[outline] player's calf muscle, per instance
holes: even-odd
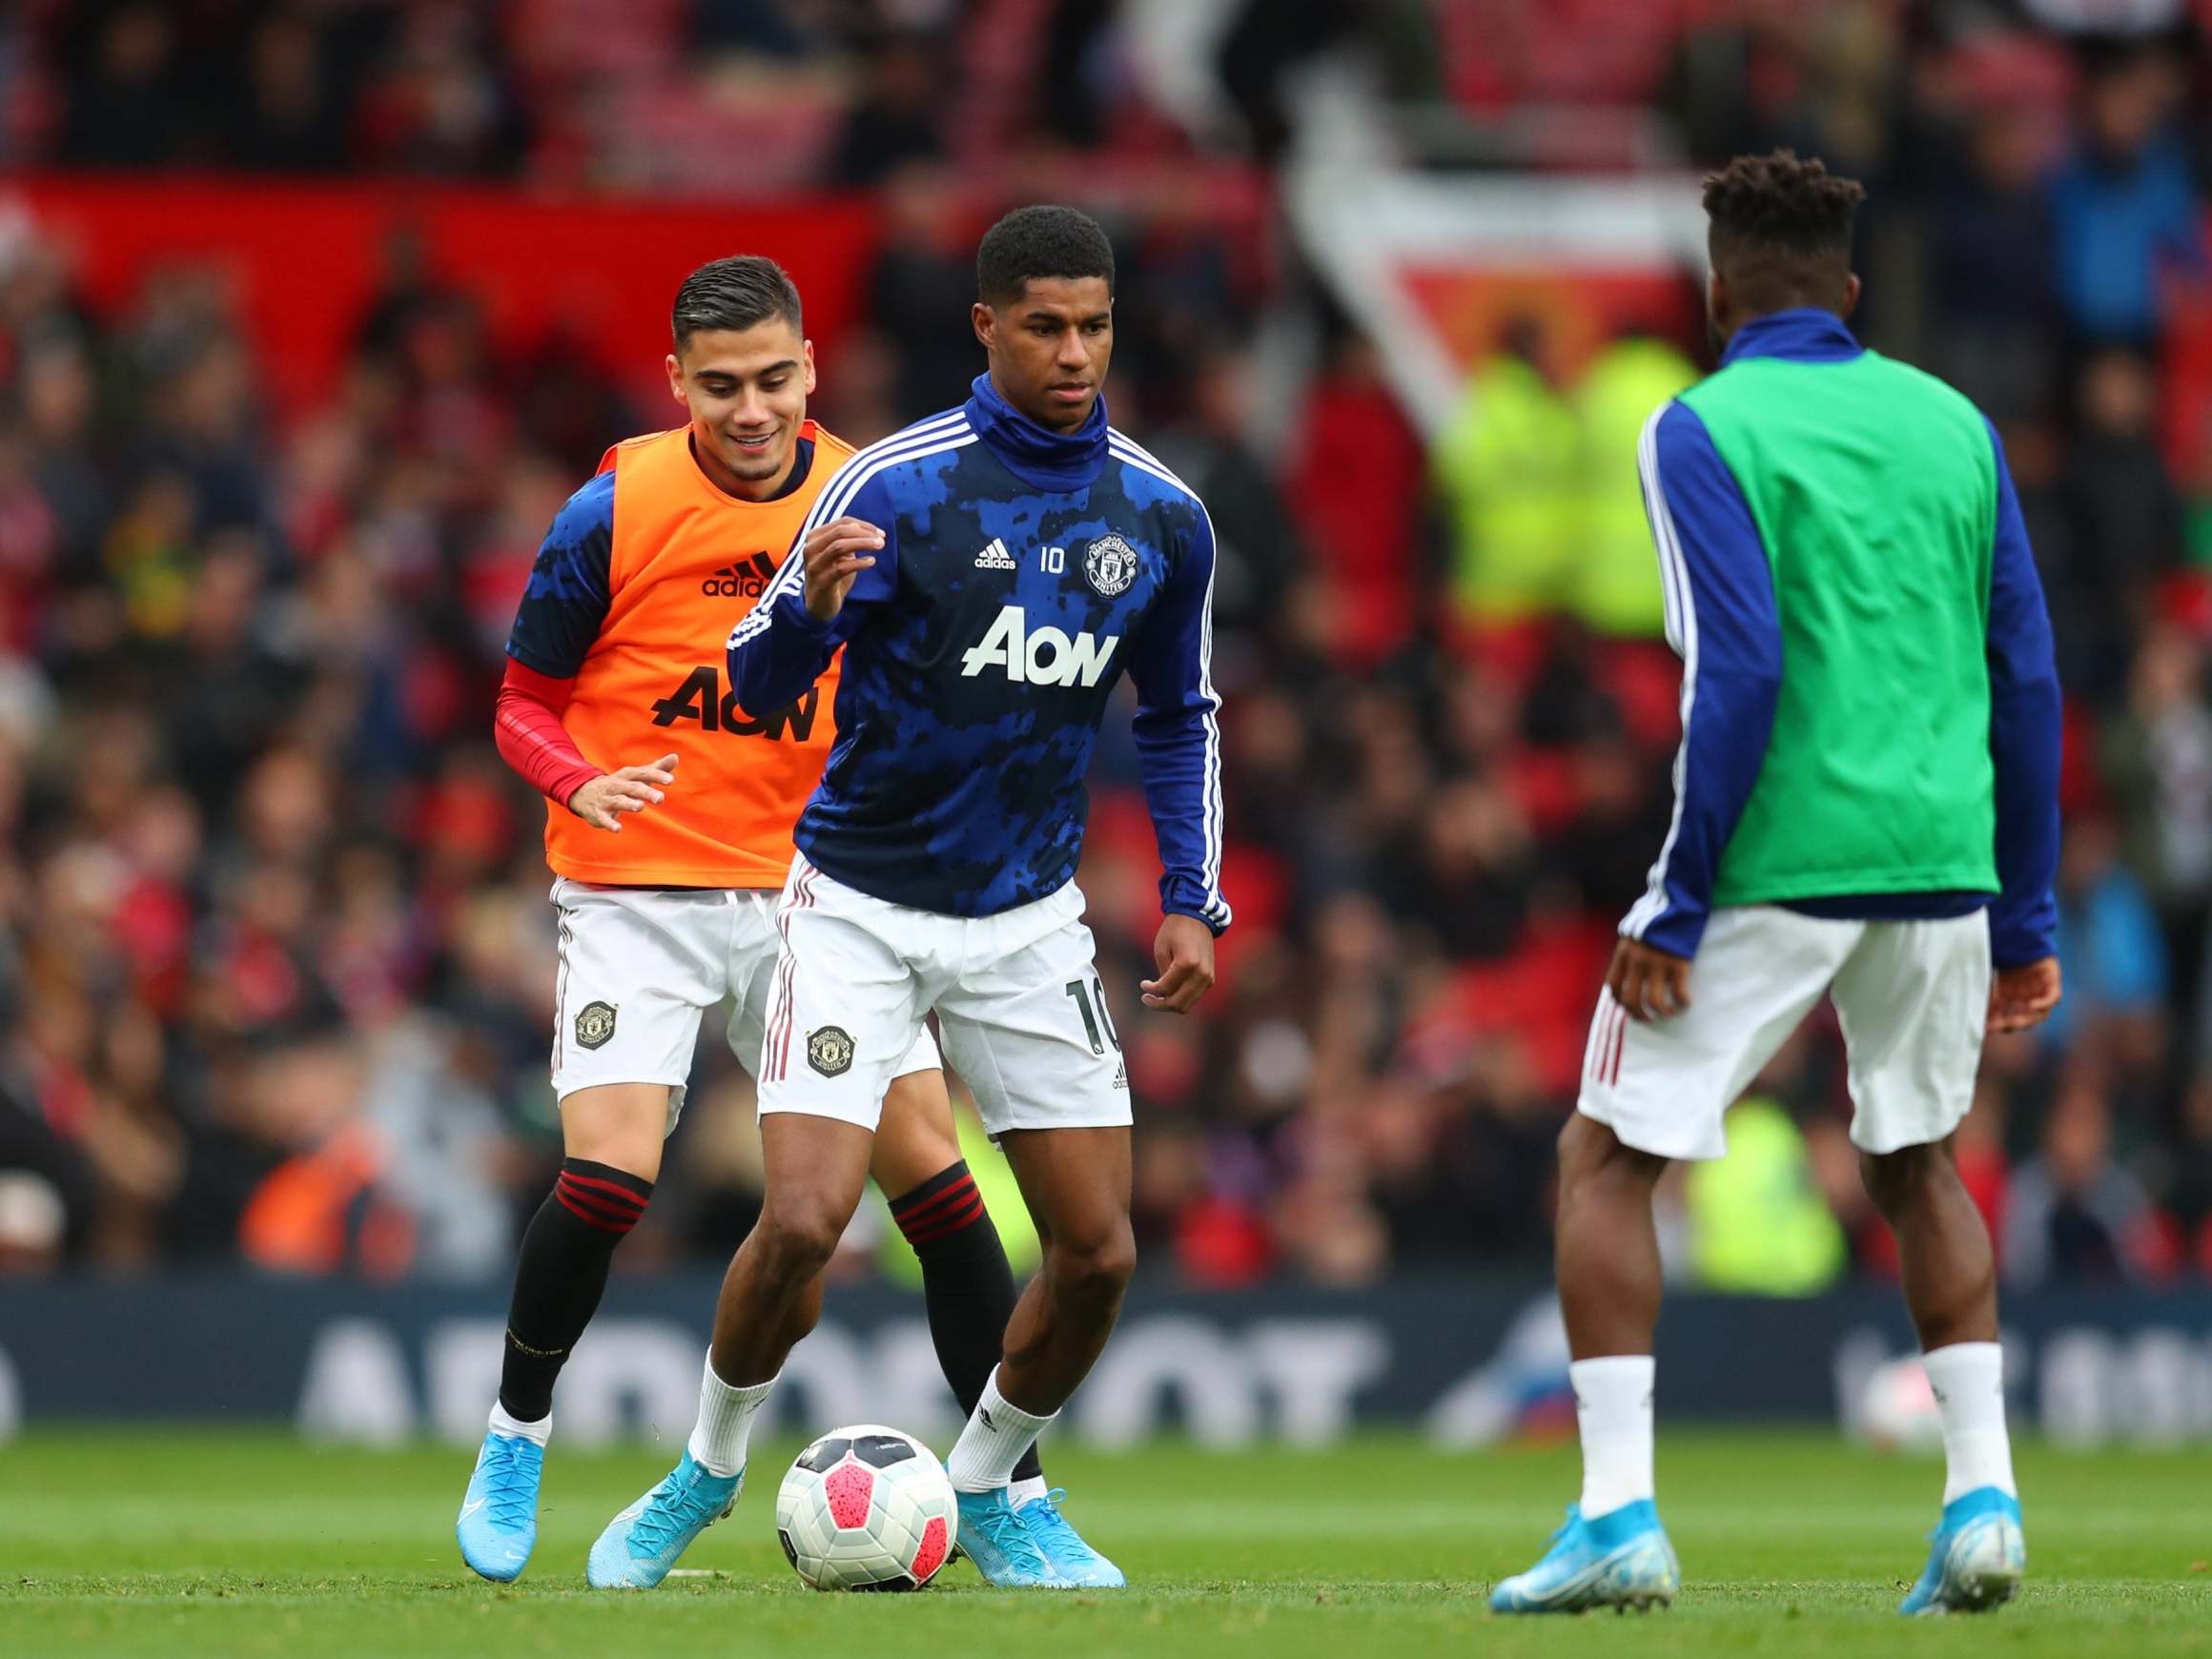
[[[1923,1348],[1931,1351],[1960,1342],[1996,1341],[1998,1335],[1994,1254],[1985,1225],[1957,1174],[1950,1140],[1861,1157],[1861,1175],[1868,1193],[1897,1237],[1902,1285]]]
[[[1039,1276],[1023,1297],[1007,1327],[999,1384],[1007,1400],[1032,1411],[1055,1411],[1087,1375],[1115,1326],[1137,1259],[1135,1237],[1125,1216],[1111,1216],[1062,1230],[1049,1237]]]
[[[791,1349],[813,1329],[824,1302],[820,1270],[795,1277],[789,1261],[771,1260],[758,1226],[732,1260],[718,1301],[709,1358],[720,1380],[733,1387],[751,1386],[773,1379]]]

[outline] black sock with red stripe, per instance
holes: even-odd
[[[1001,1357],[1005,1331],[1018,1297],[1014,1276],[1000,1239],[966,1163],[961,1160],[890,1203],[892,1217],[918,1257],[923,1272],[925,1304],[932,1342],[945,1376],[964,1412],[972,1413]],[[1039,1454],[1033,1444],[1014,1470],[1015,1481],[1042,1477]]]
[[[500,1399],[501,1407],[519,1422],[537,1422],[548,1415],[555,1380],[601,1301],[615,1247],[643,1216],[653,1190],[652,1182],[603,1163],[564,1157],[556,1183],[524,1233],[507,1327]]]

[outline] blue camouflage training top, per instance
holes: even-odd
[[[1197,917],[1219,933],[1231,918],[1219,887],[1223,833],[1218,700],[1210,680],[1214,531],[1196,494],[1108,422],[1102,396],[1082,429],[1056,435],[1013,410],[984,376],[965,404],[859,451],[823,492],[768,593],[728,637],[729,684],[744,709],[783,708],[806,689],[845,645],[832,753],[794,836],[806,857],[833,879],[886,901],[950,915],[990,915],[1050,895],[1075,875],[1088,807],[1083,780],[1111,691],[1126,668],[1138,695],[1134,733],[1161,856],[1163,911]],[[805,606],[803,540],[815,527],[844,515],[878,525],[886,542],[827,625]]]

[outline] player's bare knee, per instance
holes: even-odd
[[[787,1280],[809,1279],[824,1267],[834,1252],[850,1219],[830,1195],[807,1192],[772,1194],[756,1227],[766,1265],[777,1279]]]
[[[610,1085],[577,1090],[560,1104],[564,1153],[568,1157],[604,1164],[650,1182],[658,1178],[667,1125],[668,1089],[661,1085]]]
[[[1053,1284],[1069,1300],[1090,1302],[1116,1301],[1124,1292],[1136,1268],[1137,1248],[1132,1229],[1125,1219],[1116,1223],[1073,1236],[1064,1234],[1053,1241],[1049,1257]]]
[[[1886,1154],[1861,1153],[1859,1161],[1862,1182],[1871,1199],[1885,1218],[1894,1218],[1918,1198],[1957,1182],[1951,1143],[1947,1140],[1901,1148]]]
[[[1599,1126],[1577,1111],[1569,1114],[1557,1137],[1555,1147],[1561,1181],[1565,1183],[1577,1178],[1586,1171],[1593,1157],[1593,1144],[1588,1130]]]
[[[1610,1128],[1578,1112],[1569,1115],[1556,1140],[1562,1183],[1581,1181],[1594,1176],[1622,1146]]]
[[[1574,1189],[1601,1192],[1617,1188],[1648,1191],[1665,1171],[1667,1160],[1627,1146],[1608,1126],[1578,1112],[1570,1115],[1557,1141],[1562,1192]]]

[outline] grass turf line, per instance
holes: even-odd
[[[1446,1456],[1403,1439],[1366,1438],[1331,1452],[1206,1453],[1161,1445],[1120,1456],[1052,1447],[1049,1472],[1071,1489],[1070,1518],[1131,1574],[1123,1596],[990,1592],[959,1563],[918,1597],[854,1597],[808,1592],[784,1566],[769,1525],[774,1483],[795,1446],[763,1448],[750,1495],[686,1556],[688,1575],[647,1594],[593,1594],[583,1586],[583,1557],[604,1520],[663,1473],[674,1451],[550,1456],[539,1549],[522,1582],[494,1587],[465,1571],[451,1536],[469,1455],[437,1447],[392,1453],[308,1449],[282,1437],[180,1431],[164,1435],[45,1432],[0,1451],[0,1655],[346,1659],[503,1659],[522,1655],[882,1655],[911,1659],[1004,1653],[1348,1659],[1464,1648],[1488,1654],[1866,1654],[1988,1649],[2029,1659],[2099,1653],[2212,1654],[2212,1452],[2075,1454],[2021,1449],[2032,1571],[2021,1602],[1990,1619],[1904,1624],[1893,1612],[1937,1510],[1937,1464],[1870,1457],[1823,1435],[1664,1435],[1658,1459],[1662,1507],[1689,1575],[1683,1600],[1670,1614],[1529,1621],[1491,1619],[1484,1602],[1492,1581],[1531,1562],[1575,1489],[1571,1446]]]

